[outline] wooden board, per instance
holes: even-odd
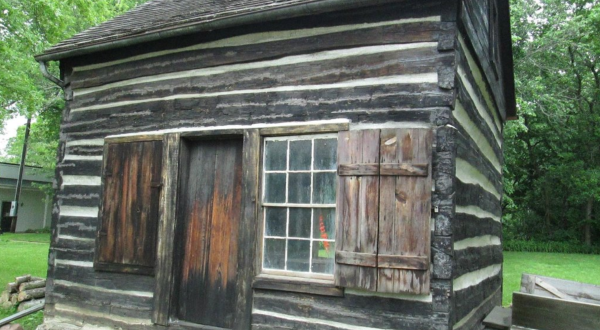
[[[336,248],[335,284],[344,287],[353,287],[376,291],[377,279],[377,271],[374,263],[364,268],[360,263],[350,262],[348,257],[338,259],[339,251],[344,254],[369,255],[373,258],[377,255],[377,226],[379,215],[378,201],[379,176],[340,176],[337,193],[337,201]],[[338,136],[338,164],[349,164],[378,163],[379,153],[379,130],[341,131]],[[365,257],[358,257],[354,260],[363,260]]]
[[[524,273],[522,274],[521,287],[520,291],[524,293],[534,294],[534,295],[582,302],[600,305],[600,286],[578,282]]]
[[[158,223],[158,209],[161,184],[162,158],[162,141],[144,141],[146,142],[116,143],[107,145],[105,154],[104,185],[101,229],[98,234],[98,242],[95,267],[102,270],[133,273],[152,274],[154,270],[156,251],[156,239]]]
[[[538,330],[563,330],[567,329],[588,330],[595,330],[600,329],[600,305],[565,300],[539,296],[518,292],[513,292],[513,326],[525,327]]]
[[[237,291],[236,284],[238,271],[237,267],[239,223],[241,214],[242,168],[242,140],[221,140],[203,141],[191,142],[189,160],[189,172],[182,175],[181,181],[184,188],[180,197],[180,220],[183,231],[181,251],[182,255],[179,290],[178,311],[177,317],[181,320],[193,323],[223,328],[231,328],[233,324]]]

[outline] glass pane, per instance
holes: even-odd
[[[310,140],[305,140],[301,141],[290,141],[290,170],[311,170],[311,163],[312,141]]]
[[[282,173],[274,173],[270,174],[265,174],[265,202],[272,203],[285,203],[285,190],[286,174]]]
[[[264,243],[264,255],[263,268],[276,269],[284,269],[285,259],[285,239],[265,239]]]
[[[290,237],[295,237],[310,238],[311,224],[311,209],[305,208],[290,208],[289,236]]]
[[[267,208],[265,214],[265,236],[271,236],[286,237],[286,224],[287,208]]]
[[[282,170],[286,170],[287,158],[287,141],[267,141],[265,148],[265,162],[264,166],[266,171]]]
[[[334,263],[335,249],[335,242],[317,241],[313,242],[312,260],[312,264],[311,266],[312,272],[316,273],[333,274]]]
[[[311,189],[310,187],[311,181],[311,177],[310,173],[290,173],[289,176],[288,199],[288,203],[310,203],[310,193]]]
[[[291,240],[291,238],[288,242],[288,249],[287,270],[309,272],[310,268],[309,262],[310,252],[310,241],[306,240]]]
[[[335,209],[314,209],[313,238],[318,239],[324,239],[335,240]]]
[[[337,139],[314,139],[315,146],[314,165],[314,170],[335,170],[337,161]]]
[[[334,204],[336,201],[336,183],[337,177],[336,173],[332,172],[333,173],[314,173],[314,179],[313,204]]]

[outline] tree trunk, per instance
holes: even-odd
[[[593,207],[594,199],[590,197],[588,200],[586,208],[585,223],[584,227],[585,243],[587,246],[591,246],[591,220]]]

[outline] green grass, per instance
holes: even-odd
[[[29,242],[46,243],[50,243],[50,234],[46,233],[5,233],[0,236],[0,241],[20,241]]]
[[[512,303],[512,292],[520,290],[521,274],[526,273],[558,278],[593,284],[600,285],[600,255],[567,254],[557,253],[510,252],[504,252],[503,289],[503,305],[507,306]]]
[[[14,281],[14,277],[28,274],[41,277],[46,277],[47,269],[47,263],[50,235],[46,234],[4,234],[0,235],[0,292],[6,283]],[[15,322],[21,324],[27,330],[34,330],[43,320],[43,312],[39,312],[21,319]],[[13,308],[8,310],[0,309],[0,320],[13,314],[17,311]]]

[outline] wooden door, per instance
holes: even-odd
[[[188,146],[188,158],[183,168],[188,173],[182,173],[180,191],[179,224],[180,256],[178,295],[178,318],[182,321],[222,328],[231,329],[234,321],[234,312],[238,288],[236,288],[239,226],[241,215],[242,167],[242,140],[212,140],[191,142]]]

